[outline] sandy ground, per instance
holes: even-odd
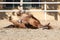
[[[60,26],[59,28],[60,24],[59,26],[60,22],[56,21],[52,21],[50,25],[54,28],[50,30],[45,30],[47,29],[43,30],[41,28],[37,29],[25,29],[17,28],[19,29],[15,28],[2,28],[7,26],[11,24],[13,23],[11,23],[7,20],[6,19],[4,20],[0,20],[0,40],[60,40]],[[50,21],[42,21],[40,22],[44,25]]]
[[[33,14],[38,20],[39,18],[40,22],[44,25],[50,22],[50,25],[54,28],[50,30],[45,30],[47,29],[43,30],[41,28],[37,29],[25,29],[17,28],[19,29],[15,28],[2,28],[7,26],[11,24],[13,24],[8,21],[9,20],[3,19],[5,20],[0,20],[0,40],[60,40],[60,21],[55,21],[50,19],[52,18],[48,18],[51,20],[49,21],[46,20],[45,22],[44,19],[43,13],[41,16],[40,13],[33,13]],[[36,15],[34,15],[34,14],[35,14]],[[44,20],[41,20],[42,19]]]

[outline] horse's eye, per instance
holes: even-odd
[[[21,14],[17,14],[17,16],[21,16]]]

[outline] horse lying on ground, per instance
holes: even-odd
[[[51,29],[52,27],[48,25],[51,23],[45,24],[47,25],[42,25],[39,20],[32,15],[33,14],[25,13],[21,13],[23,14],[18,13],[17,16],[19,18],[18,20],[15,16],[13,19],[11,15],[9,18],[9,21],[13,23],[15,25],[12,27],[19,28],[29,28],[36,29],[40,28],[47,29]],[[13,20],[15,17],[17,20]],[[11,28],[9,27],[11,26],[7,27],[5,28]]]

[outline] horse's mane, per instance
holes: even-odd
[[[39,20],[32,15],[31,16],[31,17],[39,22],[41,22]]]

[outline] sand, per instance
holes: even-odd
[[[10,25],[12,24],[12,23],[5,19],[4,20],[0,20],[0,40],[60,40],[60,21],[56,21],[55,19],[55,21],[50,19],[49,17],[49,20],[51,21],[45,20],[44,21],[44,17],[42,13],[40,16],[40,13],[33,13],[33,14],[36,18],[40,20],[40,22],[44,25],[49,23],[50,21],[50,25],[54,28],[49,30],[44,29],[46,30],[42,30],[42,28],[36,29],[27,29],[15,28],[3,28]],[[42,19],[42,20],[41,21],[41,19]]]
[[[60,26],[59,28],[60,24],[59,26],[60,22],[56,21],[50,21],[52,23],[50,25],[54,28],[50,30],[45,30],[47,29],[43,30],[41,28],[37,29],[27,29],[15,28],[2,28],[7,26],[11,24],[13,23],[11,23],[7,20],[6,19],[4,20],[0,20],[0,40],[60,40]],[[48,23],[49,21],[42,21],[40,22],[44,25]]]

